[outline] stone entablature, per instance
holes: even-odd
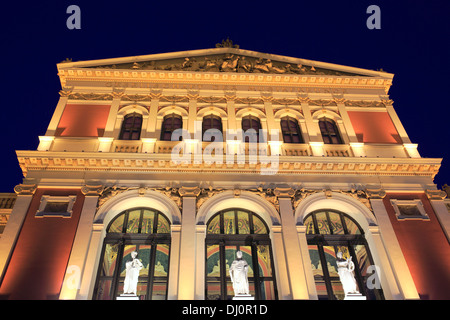
[[[259,174],[262,166],[261,162],[251,162],[247,159],[243,162],[236,162],[235,157],[233,162],[227,162],[225,156],[222,162],[216,163],[210,163],[202,161],[196,161],[195,155],[191,156],[190,161],[173,161],[170,154],[154,154],[150,155],[139,153],[115,153],[61,152],[17,151],[19,163],[24,173],[48,171],[65,173],[69,172],[87,171],[126,172],[184,172],[197,173],[201,172]],[[369,175],[392,176],[425,176],[433,178],[437,173],[441,164],[441,159],[419,158],[366,158],[344,157],[315,157],[279,156],[277,169],[279,174],[288,174],[301,175],[306,173],[315,174],[338,175]]]

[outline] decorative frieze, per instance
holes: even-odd
[[[148,101],[156,99],[162,102],[178,103],[183,102],[188,102],[192,100],[202,103],[214,104],[225,103],[228,101],[233,101],[238,104],[253,105],[261,105],[265,102],[270,102],[274,105],[281,105],[285,106],[294,105],[301,105],[301,103],[308,103],[308,105],[326,107],[335,106],[339,103],[343,103],[347,106],[355,107],[374,108],[382,108],[386,106],[386,100],[378,101],[355,101],[343,99],[311,99],[307,97],[300,96],[296,98],[277,98],[264,96],[260,97],[236,97],[236,95],[214,96],[204,96],[188,94],[184,95],[173,95],[169,96],[165,95],[152,93],[146,94],[126,94],[122,91],[114,91],[110,93],[94,93],[96,92],[86,93],[74,92],[70,89],[65,89],[60,91],[60,96],[73,100],[94,100],[107,101],[115,98],[119,98],[123,101],[137,102]]]
[[[139,196],[144,196],[147,190],[160,192],[175,202],[179,209],[182,210],[182,203],[180,194],[178,188],[166,187],[159,188],[151,187],[141,187],[135,186],[129,187],[113,185],[114,186],[108,186],[103,189],[100,195],[97,207],[100,208],[107,201],[124,192],[132,190],[137,190]]]

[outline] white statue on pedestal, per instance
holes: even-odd
[[[350,257],[346,259],[343,259],[343,254],[340,250],[337,254],[337,258],[336,262],[337,264],[339,277],[342,284],[345,295],[350,294],[359,294],[357,287],[356,281],[353,273],[355,266],[353,262]]]
[[[249,295],[248,272],[249,267],[246,261],[242,257],[242,252],[237,250],[236,255],[237,259],[233,261],[229,270],[230,277],[232,282],[235,296],[244,295]]]
[[[137,253],[136,251],[132,251],[131,256],[132,260],[126,262],[126,275],[124,283],[124,294],[128,295],[136,295],[137,293],[137,287],[139,274],[140,270],[144,267],[140,260],[136,259]]]

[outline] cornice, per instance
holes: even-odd
[[[32,171],[60,172],[93,171],[151,173],[151,172],[168,173],[219,173],[260,174],[264,166],[260,163],[253,164],[248,162],[242,163],[227,163],[225,156],[223,163],[209,163],[193,161],[191,163],[185,162],[178,163],[171,160],[171,154],[119,153],[69,152],[34,151],[17,151],[18,160],[24,175]],[[312,174],[337,175],[369,175],[392,176],[425,176],[433,178],[438,172],[442,159],[430,158],[365,158],[349,157],[279,156],[278,175],[287,174],[291,175]]]
[[[155,70],[134,70],[69,68],[59,70],[59,75],[62,85],[65,86],[69,82],[81,81],[88,82],[103,82],[104,87],[110,87],[119,82],[123,84],[128,83],[166,83],[193,84],[198,85],[205,84],[212,85],[281,86],[327,87],[348,88],[370,88],[374,89],[381,88],[387,92],[392,84],[392,78],[381,77],[353,76],[317,75],[273,74],[250,73],[210,72],[173,71]]]

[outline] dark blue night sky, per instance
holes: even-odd
[[[2,104],[0,135],[2,144],[0,192],[13,192],[13,187],[23,181],[15,150],[35,150],[38,144],[38,135],[44,135],[59,97],[60,84],[57,75],[56,64],[67,58],[77,61],[210,48],[228,37],[244,49],[377,70],[382,69],[395,75],[390,95],[396,109],[413,143],[418,143],[422,157],[444,158],[440,173],[434,178],[437,185],[450,184],[449,110],[450,106],[450,67],[450,0],[392,1],[366,1],[362,0],[344,1],[211,1],[207,2],[139,1],[73,1],[16,1],[11,4],[2,3],[0,25],[1,42]],[[366,27],[367,7],[374,4],[381,8],[381,30],[370,30]],[[67,15],[66,10],[69,5],[78,5],[81,10],[81,30],[69,30],[66,26]]]

